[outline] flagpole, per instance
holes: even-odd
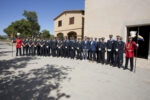
[[[137,51],[138,53],[137,49],[139,48],[136,48],[136,53],[135,62],[134,71],[135,74],[136,70],[136,66],[137,56]],[[138,40],[139,30],[139,26],[138,28],[137,39],[136,43],[138,44]]]
[[[13,56],[13,33],[11,34],[12,42],[12,58]]]

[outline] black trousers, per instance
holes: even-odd
[[[75,58],[82,60],[82,55],[81,50],[77,50],[77,57]]]
[[[58,49],[52,48],[52,56],[55,57],[56,55],[56,50]]]
[[[95,56],[96,52],[94,51],[90,51],[90,60],[96,60],[96,54]]]
[[[19,52],[20,56],[22,55],[21,52],[21,48],[16,48],[16,55],[17,57]]]
[[[105,51],[103,52],[104,51],[100,52],[100,58],[102,62],[103,65],[105,62]]]
[[[29,55],[29,48],[30,47],[26,46],[26,55]]]
[[[133,57],[131,58],[126,57],[125,69],[129,68],[128,67],[128,62],[130,58],[130,71],[133,71],[133,66],[134,68],[133,61],[134,60]]]
[[[40,56],[40,46],[37,46],[37,55]]]
[[[23,57],[25,55],[26,47],[23,47]]]
[[[45,54],[46,56],[50,56],[50,48],[45,48]]]
[[[62,53],[62,49],[60,48],[58,48],[57,51],[57,57],[60,57]]]
[[[44,47],[40,47],[40,56],[44,56]]]
[[[100,63],[101,61],[101,52],[100,50],[97,54],[97,62]]]
[[[29,55],[33,55],[33,47],[31,47],[33,46],[29,47]]]
[[[119,53],[115,53],[115,55],[114,66],[118,66],[120,69],[121,63],[121,54]]]
[[[64,57],[69,57],[69,49],[64,49]]]
[[[75,50],[73,49],[70,50],[70,55],[71,59],[74,59],[75,55]]]
[[[33,51],[33,55],[36,55],[37,49],[37,47],[34,47]]]
[[[114,58],[112,50],[111,52],[109,52],[107,51],[107,64],[113,64],[114,62]]]
[[[121,51],[120,55],[121,59],[120,57],[120,66],[124,65],[123,64],[124,58],[123,60],[124,56],[123,58],[123,53]]]
[[[100,63],[104,64],[105,62],[105,51],[99,51],[97,56],[98,60],[97,58],[98,63]]]

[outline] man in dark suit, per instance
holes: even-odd
[[[96,54],[95,56],[96,50],[96,42],[92,39],[94,38],[91,38],[90,45],[90,60],[94,61],[95,59],[96,61]]]
[[[80,38],[78,38],[78,41],[76,43],[76,48],[77,54],[76,58],[82,60],[82,43]]]
[[[83,53],[83,60],[87,60],[88,53],[90,46],[90,44],[87,38],[88,37],[84,37],[84,41],[82,41],[82,45]]]
[[[67,37],[66,37],[64,41],[63,48],[64,46],[64,57],[69,57],[69,42],[70,42]]]
[[[57,46],[57,41],[55,37],[52,41],[52,56],[55,57],[56,56]]]
[[[57,46],[57,57],[61,57],[62,55],[62,45],[63,47],[62,40],[60,39],[58,39]]]
[[[45,56],[50,56],[50,42],[47,38],[45,41]]]
[[[34,42],[33,55],[36,55],[38,42],[36,38],[34,41]]]
[[[110,38],[107,42],[107,64],[113,65],[114,63],[114,47],[113,49],[114,45],[114,40],[112,39],[113,37],[113,35],[109,35],[109,39]]]
[[[76,46],[74,38],[72,37],[70,41],[70,55],[71,59],[74,59],[75,55],[75,44]]]
[[[29,44],[29,56],[33,55],[33,43],[32,38],[30,38],[29,42],[28,46]]]
[[[23,49],[23,57],[25,55],[26,47],[26,41],[27,43],[26,39],[23,39],[22,43]]]

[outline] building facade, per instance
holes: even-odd
[[[84,35],[90,37],[105,37],[107,40],[110,33],[114,35],[114,38],[117,34],[118,35],[122,36],[124,41],[127,41],[127,36],[130,35],[130,31],[137,31],[140,35],[144,37],[145,41],[139,41],[139,46],[140,46],[138,50],[138,56],[144,58],[149,58],[150,60],[150,12],[150,0],[85,0],[85,20]]]
[[[55,37],[66,37],[70,38],[71,37],[78,38],[82,38],[84,31],[84,11],[82,10],[68,10],[70,11],[65,11],[63,12],[54,19],[54,29]]]

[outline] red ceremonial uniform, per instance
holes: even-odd
[[[127,42],[125,46],[125,50],[126,56],[127,58],[131,58],[134,57],[134,50],[137,49],[136,43],[134,42],[130,42],[132,43]]]
[[[17,42],[16,48],[21,48],[22,44],[22,40],[20,39],[16,39],[16,44]]]

